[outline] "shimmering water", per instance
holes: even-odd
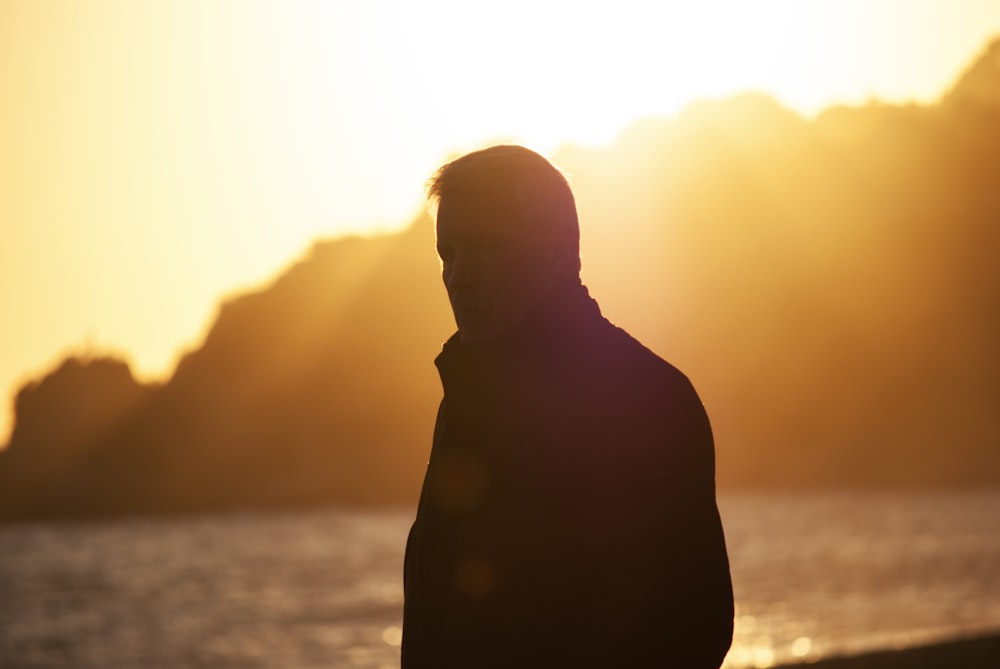
[[[0,668],[17,668],[313,668],[398,667],[402,549],[412,512],[329,511],[286,514],[231,514],[190,519],[126,520],[77,525],[41,524],[0,527]],[[902,646],[964,634],[1000,629],[1000,491],[978,493],[827,495],[728,494],[719,499],[730,549],[737,602],[736,640],[727,662],[728,667],[749,667],[882,647]]]

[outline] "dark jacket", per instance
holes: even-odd
[[[687,377],[607,321],[581,285],[577,287],[501,346],[463,346],[452,336],[436,360],[444,388],[419,507],[406,547],[402,668],[409,669],[664,667],[717,669],[732,642],[733,602],[726,549],[715,500],[713,443],[708,418]]]

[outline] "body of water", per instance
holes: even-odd
[[[402,595],[402,554],[412,511],[380,512],[328,510],[280,514],[246,513],[175,519],[134,519],[81,524],[41,523],[0,527],[0,668],[154,669],[253,668],[307,669],[398,668]],[[755,667],[881,648],[899,647],[1000,629],[1000,491],[966,493],[858,494],[722,494],[720,504],[729,546],[737,605],[736,634],[726,667]]]

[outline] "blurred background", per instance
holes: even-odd
[[[568,174],[580,208],[584,280],[608,317],[691,376],[714,422],[722,509],[730,538],[739,615],[731,666],[754,666],[1000,629],[996,572],[1000,559],[1000,271],[993,257],[1000,246],[1000,3],[982,0],[647,3],[511,2],[487,8],[465,2],[0,2],[0,395],[0,658],[0,666],[197,666],[393,666],[398,630],[400,550],[421,479],[440,391],[432,360],[454,327],[441,286],[422,184],[442,161],[493,142],[519,142],[544,153]]]

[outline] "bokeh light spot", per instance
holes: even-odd
[[[810,638],[806,637],[799,637],[791,644],[791,654],[796,657],[803,657],[809,654],[812,647],[812,642]]]
[[[397,626],[389,626],[384,629],[382,633],[382,638],[385,644],[394,647],[398,647],[401,645],[402,637],[402,629]]]

